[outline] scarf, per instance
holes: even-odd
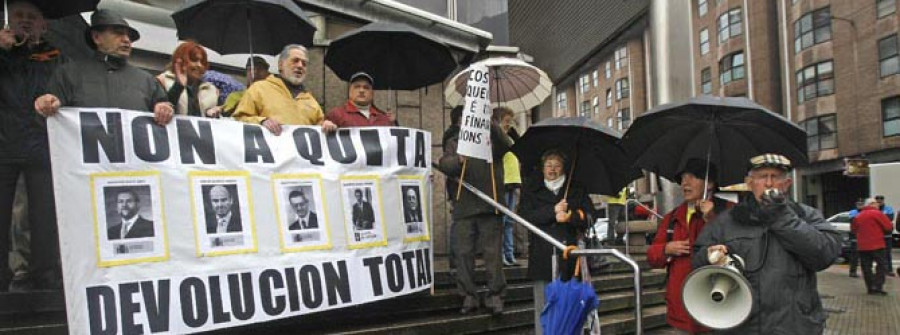
[[[565,183],[566,179],[566,175],[561,175],[560,177],[555,180],[552,181],[544,180],[544,183],[547,188],[556,195],[558,195],[559,191]]]

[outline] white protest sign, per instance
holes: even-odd
[[[478,64],[470,67],[470,73],[467,84],[457,150],[458,154],[483,159],[490,163],[492,161],[491,140],[490,135],[492,111],[490,105],[489,91],[490,83],[488,67],[484,65]]]
[[[431,239],[430,133],[407,128],[346,128],[325,136],[318,127],[286,126],[280,137],[259,126],[232,121],[177,116],[164,128],[155,124],[151,113],[111,109],[65,108],[48,122],[69,329],[71,334],[115,334],[190,333],[220,329],[346,307],[428,290],[433,282]]]

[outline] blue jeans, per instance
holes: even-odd
[[[511,218],[504,215],[503,220],[504,229],[503,236],[503,247],[502,252],[504,259],[509,262],[515,261],[514,252],[514,226],[515,224]],[[508,191],[505,198],[507,207],[511,210],[515,210],[519,200],[516,192],[512,191]]]

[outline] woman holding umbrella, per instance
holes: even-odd
[[[167,66],[167,70],[161,74],[157,78],[166,90],[168,100],[175,108],[175,113],[179,115],[218,117],[222,109],[217,105],[218,99],[218,90],[213,84],[203,81],[203,77],[209,67],[207,55],[203,47],[198,43],[191,41],[186,41],[179,45],[174,51],[171,62]]]
[[[540,160],[541,175],[526,180],[519,209],[519,215],[566,245],[573,245],[577,243],[580,230],[586,229],[589,222],[588,215],[591,203],[584,188],[568,180],[565,174],[567,161],[564,154],[558,150],[550,149],[543,153]],[[545,300],[544,289],[552,279],[551,258],[554,253],[554,246],[532,234],[530,234],[528,277],[535,281],[534,287],[535,319],[536,325],[540,323],[540,316]],[[559,278],[564,281],[569,280],[573,275],[576,262],[574,258],[559,262]]]
[[[681,289],[686,278],[691,271],[691,255],[693,244],[707,223],[713,220],[717,214],[732,206],[727,201],[711,196],[718,186],[716,181],[717,171],[716,166],[708,163],[703,159],[691,158],[674,181],[680,184],[684,199],[683,203],[665,215],[659,225],[653,243],[647,251],[648,261],[653,268],[665,268],[667,272],[666,292],[667,314],[666,318],[669,325],[680,330],[691,333],[700,333],[710,331],[690,318],[682,302]]]

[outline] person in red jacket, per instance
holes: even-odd
[[[857,248],[864,279],[867,288],[868,294],[884,296],[888,294],[882,289],[885,281],[886,259],[884,251],[885,247],[884,235],[892,230],[892,226],[888,217],[879,210],[877,200],[870,198],[865,200],[864,209],[851,221],[851,230],[857,237]],[[872,270],[873,259],[876,264],[874,276]]]
[[[716,187],[716,167],[712,165],[707,166],[707,160],[691,159],[686,164],[676,181],[681,185],[684,202],[666,215],[659,224],[654,240],[647,253],[649,264],[654,268],[667,268],[666,294],[667,314],[667,323],[673,327],[691,333],[709,332],[709,330],[693,320],[684,308],[681,293],[684,280],[692,270],[691,257],[694,242],[706,224],[712,220],[717,213],[725,209],[727,202],[719,199],[713,200],[712,194]]]
[[[374,106],[374,89],[373,91],[374,80],[370,75],[364,72],[358,72],[351,76],[348,91],[348,100],[344,105],[333,108],[326,116],[326,119],[332,122],[341,128],[349,127],[397,126],[393,114],[382,111]]]

